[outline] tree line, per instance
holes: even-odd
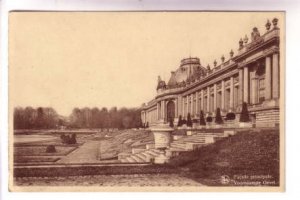
[[[23,108],[18,106],[14,111],[14,129],[50,129],[62,127],[71,128],[95,128],[102,129],[115,128],[119,129],[138,128],[143,127],[140,114],[140,109],[134,108],[125,108],[117,109],[117,107],[113,107],[108,110],[106,107],[100,108],[74,108],[71,114],[67,117],[63,117],[57,114],[57,113],[53,108],[43,107],[34,108],[30,107]]]
[[[60,124],[58,123],[62,123],[57,113],[53,108],[47,107],[40,107],[36,108],[28,107],[24,108],[20,107],[18,107],[14,109],[14,128],[17,129],[48,129],[55,128]]]

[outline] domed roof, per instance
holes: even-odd
[[[184,81],[185,81],[194,74],[202,74],[198,72],[201,71],[206,70],[201,66],[199,58],[184,58],[186,59],[182,59],[179,67],[176,71],[172,71],[171,74],[171,76],[168,82],[168,86],[175,86]]]

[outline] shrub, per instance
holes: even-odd
[[[190,113],[189,112],[187,116],[187,120],[186,124],[188,127],[192,127],[192,122]]]
[[[46,153],[55,153],[56,151],[56,149],[54,145],[48,145],[46,149]]]
[[[198,123],[198,120],[197,119],[193,119],[192,122],[194,123]]]
[[[184,125],[188,124],[186,123],[188,122],[184,119],[183,118],[181,126]]]
[[[60,137],[63,144],[76,144],[77,142],[76,138],[76,134],[74,132],[71,136],[70,138],[70,135],[66,135],[62,134]]]
[[[245,102],[243,102],[242,107],[242,109],[240,117],[240,122],[248,122],[250,121],[249,114],[247,107],[247,103]]]
[[[183,126],[182,125],[182,116],[180,114],[179,117],[177,125],[179,127]]]
[[[68,144],[70,139],[71,138],[67,135],[62,134],[61,137],[60,137],[63,144]]]
[[[218,124],[222,124],[223,122],[222,116],[221,115],[220,108],[217,108],[216,112],[215,123]]]
[[[63,140],[65,136],[66,135],[62,134],[60,136],[61,140]]]
[[[76,144],[77,142],[76,138],[76,134],[74,132],[71,136],[71,137],[68,144]]]
[[[212,122],[212,120],[213,120],[211,116],[209,116],[206,118],[206,122]]]
[[[235,117],[235,113],[230,112],[226,114],[226,120],[235,120],[236,116]]]
[[[202,110],[201,109],[200,116],[200,125],[206,125],[205,119],[204,118],[204,114]]]

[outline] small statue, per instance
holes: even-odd
[[[221,59],[222,63],[224,63],[225,59],[224,55],[222,55]]]
[[[210,71],[211,69],[209,63],[207,66],[207,70]]]
[[[272,21],[273,25],[273,29],[278,29],[277,25],[278,23],[278,19],[276,18],[275,17]]]
[[[269,31],[271,26],[271,24],[268,18],[266,25],[265,26],[267,31]]]
[[[251,40],[254,41],[260,38],[260,34],[257,28],[258,27],[254,27],[252,32],[251,35]]]
[[[248,38],[246,34],[244,38],[244,43],[247,44],[248,42]]]
[[[234,54],[233,50],[231,48],[230,55],[231,59],[232,58]]]
[[[166,89],[166,85],[165,81],[162,80],[160,76],[158,76],[158,81],[157,90],[160,89]]]
[[[242,37],[239,41],[239,49],[242,49],[243,47],[243,41]]]

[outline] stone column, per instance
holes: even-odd
[[[244,102],[248,103],[249,101],[249,75],[248,68],[246,67],[244,67],[244,85],[243,83],[244,87],[243,93],[244,99],[243,97]]]
[[[159,120],[159,115],[160,111],[159,107],[159,103],[157,103],[157,120]]]
[[[175,118],[179,117],[178,116],[178,106],[177,99],[174,100],[175,108]]]
[[[177,112],[178,118],[180,114],[182,117],[182,97],[180,96],[178,96],[177,100],[177,104],[178,110]]]
[[[207,87],[207,112],[210,112],[210,89],[211,88]]]
[[[225,109],[225,84],[224,80],[222,80],[221,85],[221,109]]]
[[[279,98],[279,90],[280,92],[279,85],[279,66],[278,53],[274,53],[273,56],[272,62],[273,60],[272,67],[272,76],[273,74],[272,79],[272,87],[273,99],[275,99]]]
[[[161,103],[161,108],[162,112],[161,113],[161,117],[162,121],[165,121],[165,100],[162,100]]]
[[[196,113],[195,111],[195,115],[196,117],[199,113],[198,109],[199,111],[199,104],[198,106],[199,102],[199,96],[197,91],[195,94],[196,95],[195,99],[196,97],[196,102],[195,109]]]
[[[230,77],[230,100],[229,104],[230,110],[233,110],[234,104],[234,82],[233,77]]]
[[[243,69],[241,69],[243,68],[239,69],[239,91],[238,104],[241,105],[242,105],[243,101]]]
[[[194,107],[194,103],[193,98],[194,100],[194,94],[191,94],[190,96],[191,102],[190,100],[191,104],[190,107],[190,112],[191,116],[194,116],[194,111],[193,113]]]
[[[143,124],[145,120],[144,114],[144,111],[141,111],[141,117]]]
[[[267,100],[271,99],[271,59],[270,57],[266,57],[266,62],[265,67],[266,65],[265,76],[265,99]]]
[[[204,91],[202,88],[201,93],[201,104],[200,111],[203,110],[204,110]]]
[[[214,87],[214,101],[213,99],[214,103],[213,112],[217,109],[217,85],[215,82]]]
[[[187,97],[182,97],[182,116],[184,119],[185,115],[185,98]]]
[[[257,94],[258,90],[257,85],[257,79],[258,78],[254,77],[252,79],[252,89],[251,87],[252,95],[252,103],[255,104],[257,103]]]

